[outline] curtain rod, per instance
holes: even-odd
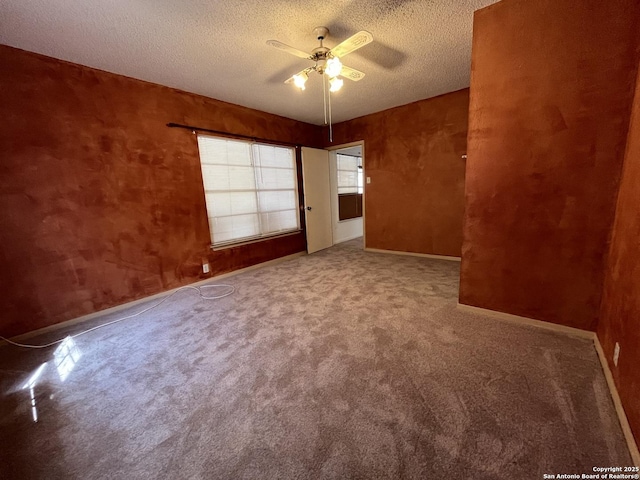
[[[186,125],[174,123],[167,123],[167,127],[174,128],[180,128],[195,131],[205,132],[215,134],[226,136],[251,140],[256,142],[260,142],[278,145],[282,145],[298,147],[302,145],[289,142],[280,141],[245,135],[204,128]]]

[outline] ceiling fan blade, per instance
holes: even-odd
[[[294,48],[290,46],[276,40],[268,40],[266,43],[269,45],[296,56],[302,58],[309,59],[311,58],[311,54],[302,51]]]
[[[366,31],[360,31],[347,39],[329,51],[334,56],[341,58],[350,53],[372,42],[373,38],[372,34]]]
[[[354,81],[358,81],[364,78],[365,74],[362,72],[344,65],[343,64],[342,69],[340,75],[341,76],[350,80]]]

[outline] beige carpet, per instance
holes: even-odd
[[[592,342],[525,326],[508,324],[455,310],[459,263],[364,252],[360,241],[351,241],[322,252],[225,279],[237,287],[236,293],[219,301],[206,301],[189,291],[181,292],[160,307],[134,319],[79,337],[62,375],[75,363],[63,382],[52,351],[24,351],[6,346],[0,348],[0,478],[218,479],[309,478],[541,479],[544,473],[590,473],[592,466],[629,465],[630,459]],[[25,384],[45,361],[32,390]]]

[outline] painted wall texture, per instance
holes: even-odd
[[[597,332],[606,355],[635,438],[640,441],[640,268],[640,74],[638,77],[626,152],[613,230],[600,319]],[[620,343],[620,353],[617,368],[613,363],[615,341]]]
[[[190,131],[165,127],[172,122],[311,146],[322,146],[322,128],[258,111],[6,47],[0,45],[0,104],[2,108],[0,135],[0,291],[0,335],[12,336],[203,279],[201,262],[209,258],[213,273],[220,273],[305,250],[305,234],[301,234],[213,253],[209,248],[210,243],[196,138]]]
[[[568,0],[505,0],[476,12],[474,19],[464,234],[462,253],[460,303],[595,331],[599,313],[605,261],[626,141],[636,68],[636,37],[640,1],[630,0],[572,2]]]
[[[464,200],[465,163],[462,157],[466,150],[469,91],[466,89],[383,111],[334,125],[333,146],[364,139],[364,175],[371,178],[371,184],[365,184],[365,225],[366,247],[389,250],[453,256],[459,257],[461,253]]]

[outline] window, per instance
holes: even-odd
[[[297,183],[295,152],[293,148],[261,144],[199,135],[198,142],[212,245],[216,246],[227,245],[299,230]]]
[[[363,183],[362,158],[358,156],[347,155],[343,154],[337,154],[338,194],[353,193],[363,194]]]
[[[363,182],[362,157],[337,153],[337,175],[338,199],[339,221],[362,217],[362,197],[364,185]]]

